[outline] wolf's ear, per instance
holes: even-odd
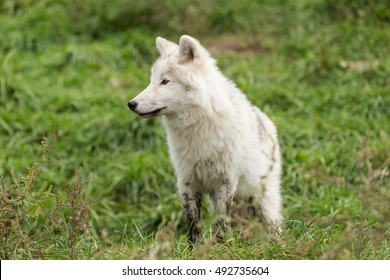
[[[161,37],[157,37],[156,40],[156,45],[159,52],[161,56],[166,56],[173,53],[177,50],[178,46],[178,45]]]
[[[203,47],[200,44],[197,40],[187,35],[183,35],[180,39],[179,46],[179,63],[184,63],[194,61],[199,58],[201,57],[201,55],[204,51]]]

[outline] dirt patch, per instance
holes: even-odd
[[[380,64],[379,60],[365,61],[348,61],[342,60],[340,61],[339,62],[339,66],[343,69],[360,72],[365,72],[365,71],[374,69],[378,68]]]
[[[268,52],[268,49],[261,44],[261,40],[260,36],[256,35],[250,35],[243,37],[232,35],[227,35],[222,37],[206,39],[203,43],[209,51],[213,54],[217,55],[231,53],[247,56],[246,55],[260,54]]]

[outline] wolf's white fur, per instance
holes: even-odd
[[[137,105],[135,112],[147,118],[163,114],[163,123],[166,129],[170,154],[177,177],[177,184],[188,218],[194,222],[199,222],[199,206],[195,203],[203,195],[208,195],[218,215],[225,215],[234,199],[251,199],[266,220],[277,231],[282,220],[281,211],[280,178],[281,162],[276,129],[271,120],[256,107],[251,104],[242,92],[218,70],[215,61],[198,41],[190,36],[185,35],[180,38],[179,45],[159,37],[155,41],[161,56],[152,67],[150,85],[131,101]]]

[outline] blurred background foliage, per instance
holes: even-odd
[[[385,0],[308,0],[242,1],[172,0],[165,1],[103,0],[1,0],[0,5],[0,144],[1,206],[0,233],[2,237],[1,258],[280,258],[390,258],[389,227],[390,99],[390,2]],[[156,35],[177,42],[183,33],[199,38],[217,60],[221,70],[245,92],[250,100],[269,114],[278,127],[284,159],[283,192],[284,200],[285,232],[278,242],[266,239],[251,242],[236,237],[237,242],[203,247],[193,253],[186,250],[184,218],[175,188],[175,180],[165,141],[165,136],[158,119],[144,120],[129,112],[125,104],[148,84],[150,68],[157,55],[154,43]],[[55,135],[49,149],[42,147],[42,137],[50,138],[52,131]],[[79,216],[80,225],[73,224],[77,211],[82,213],[88,207],[88,215]],[[205,216],[212,216],[207,203],[204,208]],[[174,241],[166,238],[176,232]],[[72,208],[68,202],[78,201]],[[213,223],[206,219],[206,228]],[[78,190],[81,186],[85,196]]]

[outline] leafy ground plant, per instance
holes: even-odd
[[[87,209],[93,204],[85,198],[85,193],[82,188],[85,182],[78,182],[70,186],[66,181],[65,186],[65,196],[61,195],[58,189],[44,181],[44,174],[50,166],[49,157],[49,152],[53,148],[55,140],[55,130],[49,138],[44,137],[42,141],[43,149],[42,159],[33,163],[26,177],[19,178],[13,175],[12,182],[8,182],[2,178],[0,193],[1,200],[0,209],[0,249],[0,259],[19,259],[52,258],[54,251],[63,250],[61,258],[79,259],[79,248],[76,242],[87,239],[89,229]]]

